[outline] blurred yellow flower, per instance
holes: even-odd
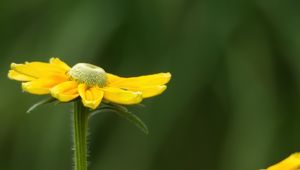
[[[140,103],[143,99],[159,95],[168,87],[164,84],[168,83],[171,78],[171,73],[161,73],[137,77],[126,78],[107,73],[101,68],[97,66],[85,63],[80,63],[73,66],[72,68],[58,58],[51,58],[49,63],[41,62],[27,62],[23,64],[19,64],[11,63],[11,69],[8,74],[9,78],[14,80],[21,81],[23,90],[32,94],[42,95],[45,94],[50,94],[55,98],[62,102],[68,102],[80,97],[81,97],[83,105],[92,109],[96,109],[100,104],[102,100],[105,100],[114,103],[128,105]]]
[[[284,160],[266,169],[269,170],[300,170],[300,153],[294,153]]]

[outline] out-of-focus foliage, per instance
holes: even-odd
[[[173,76],[166,92],[161,96],[145,101],[146,108],[129,108],[132,112],[137,114],[149,125],[150,134],[146,136],[129,123],[110,113],[97,115],[91,120],[89,141],[91,150],[89,158],[91,170],[249,170],[264,168],[292,152],[300,151],[300,1],[284,0],[261,0],[251,1],[231,0],[227,1],[205,0],[155,0],[151,1],[97,0],[74,1],[46,0],[0,0],[0,52],[1,58],[0,77],[0,170],[71,170],[72,165],[71,122],[71,105],[44,106],[30,114],[25,113],[31,104],[43,98],[21,93],[20,84],[5,78],[11,62],[38,61],[46,61],[52,56],[58,56],[71,65],[80,62],[92,63],[103,67],[106,71],[124,76],[131,76],[170,71]]]

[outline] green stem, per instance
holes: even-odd
[[[75,166],[75,170],[87,170],[87,139],[88,119],[88,112],[87,108],[84,107],[80,100],[78,100],[74,102],[74,110],[73,129],[73,139],[75,152],[74,155]]]

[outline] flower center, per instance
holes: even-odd
[[[68,73],[71,77],[71,78],[80,83],[84,83],[89,86],[96,86],[103,87],[106,85],[107,79],[106,73],[102,68],[91,64],[85,63],[79,63],[75,65],[74,65]]]

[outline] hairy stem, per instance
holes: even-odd
[[[74,102],[74,109],[73,128],[74,152],[75,170],[87,170],[87,139],[88,119],[88,112],[87,108],[84,107],[80,100],[78,100]]]

